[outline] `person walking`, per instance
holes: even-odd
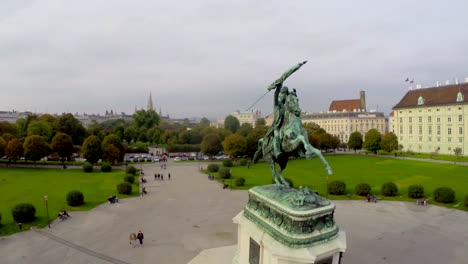
[[[168,180],[172,179],[171,178],[171,174],[169,172],[168,174]]]
[[[141,246],[143,246],[143,242],[144,236],[141,230],[140,229],[137,235],[137,239],[138,239]]]
[[[137,236],[135,233],[131,233],[129,238],[130,242],[130,246],[131,244],[133,248],[134,247],[136,246],[136,242]]]

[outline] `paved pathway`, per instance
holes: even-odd
[[[62,222],[54,222],[50,230],[46,228],[39,231],[28,231],[0,238],[0,264],[35,263],[155,263],[170,264],[187,263],[204,249],[233,245],[237,242],[236,234],[237,230],[231,219],[243,208],[247,200],[247,191],[222,190],[220,183],[208,180],[206,176],[198,173],[198,163],[169,163],[167,170],[161,170],[157,164],[143,164],[149,194],[143,197],[124,199],[118,204],[104,204],[88,212],[72,212],[72,217]],[[422,263],[426,264],[437,263],[458,264],[468,260],[468,213],[434,206],[422,207],[412,203],[396,202],[382,202],[375,204],[362,201],[337,201],[336,219],[340,227],[347,232],[348,248],[343,263]],[[129,245],[128,237],[131,232],[137,232],[140,228],[145,234],[144,246],[133,248]],[[154,181],[153,174],[162,171],[165,176],[165,181]],[[171,181],[166,180],[168,171],[172,176]],[[230,263],[230,259],[226,259],[226,263]]]

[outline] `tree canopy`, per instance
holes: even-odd
[[[244,137],[239,134],[235,133],[236,134],[232,134],[225,138],[224,143],[224,149],[225,153],[232,157],[241,157],[245,155],[246,149],[246,141],[245,137]]]
[[[93,164],[94,164],[101,158],[102,152],[102,147],[101,140],[97,137],[94,135],[90,135],[85,139],[81,150],[84,158],[89,162]]]
[[[26,160],[30,160],[36,162],[50,153],[50,147],[44,138],[40,136],[36,135],[31,135],[33,136],[28,136],[25,140],[23,147],[24,149],[24,155]]]
[[[224,149],[221,143],[221,140],[218,134],[214,133],[211,133],[206,135],[205,136],[202,141],[200,148],[201,148],[201,152],[205,154],[210,156],[215,155]]]
[[[62,162],[71,157],[74,151],[72,137],[64,133],[57,133],[52,140],[52,150],[58,154],[61,158]]]
[[[142,127],[148,129],[154,126],[159,124],[160,120],[160,118],[158,114],[153,110],[146,110],[142,109],[136,111],[133,116],[134,120],[134,126],[138,128]]]
[[[384,134],[381,140],[381,142],[380,144],[382,149],[388,152],[399,149],[398,148],[398,140],[397,136],[393,133],[391,132],[387,132],[389,133]]]
[[[377,151],[381,149],[380,143],[382,137],[379,131],[375,129],[370,129],[365,135],[365,140],[363,144],[363,148],[364,148],[368,151],[375,153],[377,153]]]
[[[356,131],[352,133],[351,134],[348,141],[348,147],[349,149],[353,149],[355,151],[362,148],[363,140],[362,134],[360,132]]]
[[[225,118],[224,125],[225,129],[231,131],[232,133],[236,133],[240,126],[240,124],[239,120],[235,117],[231,115],[229,115]]]

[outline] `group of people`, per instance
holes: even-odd
[[[164,174],[162,173],[155,173],[154,175],[154,179],[157,180],[164,180]],[[168,178],[169,181],[171,179],[171,175],[169,172],[167,176]]]
[[[372,202],[377,203],[378,199],[378,196],[376,195],[371,196],[370,194],[367,194],[366,199],[367,197],[367,202]]]
[[[58,215],[58,219],[61,220],[63,220],[71,216],[64,210],[66,209],[62,209],[59,213]]]
[[[428,200],[427,198],[421,198],[423,199],[419,199],[416,201],[417,205],[427,206]]]
[[[110,204],[118,203],[119,201],[118,197],[114,195],[115,196],[109,196],[108,199],[107,199]]]
[[[136,241],[138,238],[140,246],[143,246],[143,243],[144,235],[140,229],[138,233],[139,234],[131,233],[130,235],[130,239],[129,237],[130,243],[131,246],[136,247]]]

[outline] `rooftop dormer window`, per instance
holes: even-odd
[[[463,102],[464,101],[464,97],[462,93],[461,92],[460,90],[457,95],[456,103],[457,102]]]
[[[418,105],[423,105],[424,103],[424,98],[421,96],[419,96],[418,101]]]

